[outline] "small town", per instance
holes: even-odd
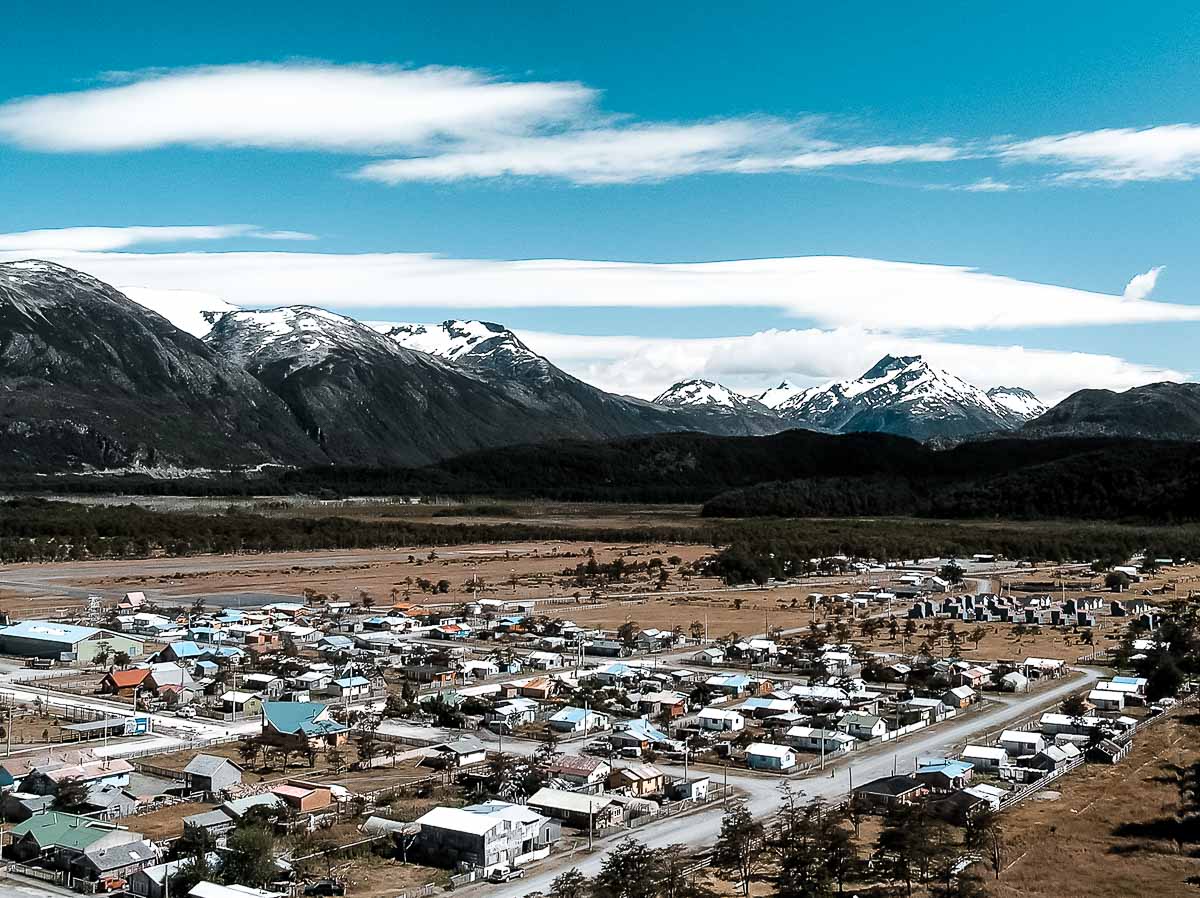
[[[627,621],[611,629],[578,625],[569,616],[598,599],[522,599],[516,586],[464,600],[355,599],[308,592],[301,601],[232,606],[217,595],[179,603],[130,590],[112,602],[94,595],[72,615],[9,620],[0,631],[0,702],[4,707],[3,854],[9,876],[85,893],[124,892],[146,898],[275,898],[304,895],[425,896],[447,889],[569,897],[587,864],[600,871],[672,845],[676,874],[692,889],[711,876],[747,890],[779,826],[839,832],[846,856],[839,882],[864,890],[874,882],[933,882],[937,867],[990,866],[998,876],[1006,856],[1002,823],[1011,809],[1046,794],[1083,765],[1121,765],[1148,728],[1179,713],[1193,698],[1184,660],[1164,674],[1165,633],[1176,632],[1193,568],[1171,559],[1139,559],[1123,566],[1059,569],[1059,594],[1038,591],[1037,573],[992,555],[900,566],[846,558],[816,559],[816,571],[841,570],[851,591],[806,593],[803,626],[707,638],[703,618],[666,630],[635,623],[645,600],[619,602]],[[923,870],[902,835],[915,827],[927,831]],[[1003,593],[977,592],[999,569],[1009,571]]]

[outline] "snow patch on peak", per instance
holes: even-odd
[[[216,319],[205,341],[225,351],[241,365],[251,362],[264,363],[281,359],[289,359],[294,369],[322,364],[334,353],[346,353],[366,357],[374,355],[400,356],[404,351],[385,336],[352,318],[312,306],[290,306],[267,310],[242,310],[224,313]]]
[[[674,406],[714,406],[732,409],[746,404],[747,398],[717,383],[701,379],[691,379],[676,383],[653,400],[656,404]]]
[[[1009,411],[1015,416],[1023,420],[1030,420],[1046,412],[1048,408],[1037,396],[1027,389],[1017,387],[999,386],[988,390],[987,395],[993,402]]]
[[[383,333],[398,345],[407,349],[428,354],[473,370],[481,376],[515,379],[525,382],[547,382],[556,371],[550,362],[530,349],[511,331],[502,325],[487,321],[453,319],[436,325],[418,324],[403,324],[388,327]]]
[[[775,387],[766,390],[754,398],[759,402],[769,408],[776,409],[799,394],[805,392],[805,388],[797,387],[785,380]]]

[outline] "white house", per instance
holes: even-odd
[[[1001,767],[1006,765],[1008,760],[1008,751],[1002,747],[967,745],[960,756],[962,760],[972,763],[976,769],[994,771],[998,771]]]
[[[1087,699],[1097,710],[1106,711],[1119,711],[1124,709],[1125,701],[1125,695],[1121,692],[1102,689],[1094,689],[1089,692]]]
[[[739,732],[745,728],[745,716],[736,710],[707,707],[699,712],[698,719],[702,729],[721,732]]]
[[[852,736],[846,733],[805,726],[797,726],[789,728],[784,735],[789,743],[798,749],[829,754],[844,752],[853,748],[857,740]]]
[[[697,664],[714,665],[723,664],[725,657],[724,650],[716,647],[709,647],[703,649],[691,656],[691,662]]]
[[[794,768],[797,763],[795,751],[789,746],[764,743],[753,743],[747,746],[745,755],[747,766],[753,769],[776,771],[785,771]]]
[[[1004,675],[1001,679],[1001,686],[1005,691],[1021,693],[1028,690],[1029,682],[1028,677],[1017,671],[1013,671]]]
[[[1016,757],[1035,754],[1045,748],[1045,739],[1040,733],[1027,731],[1013,730],[1005,730],[998,741],[999,746],[1011,757]]]

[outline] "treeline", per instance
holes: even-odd
[[[853,558],[872,558],[884,563],[932,557],[965,558],[984,551],[1009,558],[1056,562],[1128,558],[1149,548],[1164,556],[1194,558],[1200,553],[1200,525],[1143,526],[1065,521],[967,523],[908,519],[874,520],[788,520],[762,519],[726,525],[717,532],[729,536],[725,547],[709,564],[707,571],[731,583],[760,582],[803,574],[811,559],[840,554]]]
[[[956,518],[971,517],[1133,519],[1154,522],[1200,520],[1200,444],[1113,439],[1003,439],[975,442],[940,451],[904,438],[874,433],[832,435],[796,430],[765,437],[724,437],[691,433],[665,434],[604,442],[564,441],[476,452],[421,468],[332,466],[216,476],[203,479],[155,480],[144,477],[36,477],[12,472],[0,476],[0,484],[11,491],[47,494],[94,492],[158,495],[305,495],[320,498],[363,496],[485,497],[495,500],[535,499],[641,503],[705,503],[705,514],[713,517],[903,515]],[[469,504],[466,513],[476,517],[498,516],[495,506]]]
[[[28,498],[0,502],[0,561],[7,563],[30,561],[58,561],[97,558],[145,557],[154,554],[173,556],[214,553],[227,554],[334,549],[449,546],[469,543],[538,540],[605,540],[625,542],[696,542],[697,531],[690,527],[575,528],[541,524],[485,523],[430,524],[405,520],[367,520],[337,516],[267,516],[231,510],[221,514],[206,514],[151,511],[136,505],[95,506]]]
[[[704,503],[703,515],[713,517],[789,517],[875,515],[909,515],[940,518],[969,518],[992,517],[1012,519],[1070,518],[1100,520],[1132,520],[1156,523],[1200,520],[1200,445],[1143,442],[1109,445],[995,474],[983,465],[972,471],[954,463],[922,476],[819,477],[758,484],[725,492]]]
[[[1061,561],[1128,557],[1152,545],[1156,554],[1193,558],[1200,555],[1200,525],[1140,526],[1062,521],[1028,522],[955,522],[911,519],[835,519],[813,520],[760,519],[708,522],[700,526],[609,527],[497,522],[440,523],[304,515],[291,517],[230,511],[220,514],[151,511],[138,506],[92,506],[27,498],[0,503],[0,562],[13,562],[205,554],[405,547],[432,548],[473,543],[520,541],[566,541],[697,544],[721,548],[712,571],[736,583],[799,574],[810,559],[838,554],[889,561],[935,556],[962,557],[985,551],[1016,559]],[[606,573],[596,566],[596,577]]]

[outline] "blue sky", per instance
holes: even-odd
[[[9,36],[0,59],[0,253],[54,257],[122,285],[200,291],[247,306],[309,301],[375,321],[483,317],[508,323],[566,367],[613,389],[650,395],[679,376],[708,375],[742,388],[854,375],[880,347],[920,351],[984,386],[1020,378],[1052,399],[1084,384],[1119,388],[1161,377],[1192,377],[1200,265],[1194,250],[1200,168],[1200,11],[1180,2],[1139,9],[1115,4],[895,5],[814,6],[763,4],[716,14],[692,4],[403,4],[209,3],[202,11],[135,3],[81,11],[82,3],[17,3],[5,7]],[[585,262],[691,263],[817,256],[959,267],[973,271],[926,281],[920,269],[846,266],[687,270],[666,287],[654,267],[634,265],[598,276]],[[484,263],[526,259],[571,261],[553,276]],[[198,228],[220,231],[111,232],[100,246],[72,228]],[[404,261],[426,253],[447,264],[414,279]],[[1161,267],[1161,272],[1116,304],[1131,277]],[[321,254],[322,278],[303,278],[310,254]],[[399,255],[367,273],[362,254]],[[231,278],[228,252],[242,253]]]

